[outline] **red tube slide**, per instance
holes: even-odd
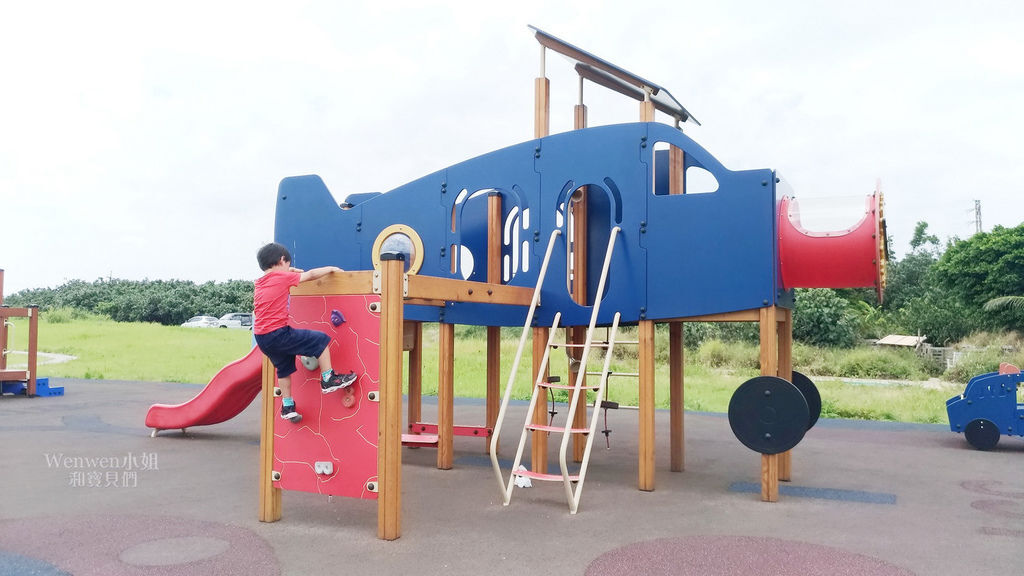
[[[170,429],[183,429],[188,427],[217,424],[233,418],[245,409],[260,392],[262,385],[262,359],[264,354],[255,346],[246,356],[222,368],[196,396],[187,402],[177,405],[156,404],[150,407],[144,423],[155,431]]]
[[[831,232],[809,232],[801,226],[798,204],[794,197],[783,197],[779,205],[778,218],[779,262],[782,286],[786,289],[797,288],[836,288],[875,287],[881,300],[885,284],[886,249],[885,226],[882,216],[882,199],[880,191],[867,196],[865,214],[858,224],[846,230]]]

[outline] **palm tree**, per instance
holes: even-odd
[[[986,311],[991,311],[1003,308],[1009,308],[1015,311],[1024,311],[1024,296],[1001,296],[987,301],[982,308]]]

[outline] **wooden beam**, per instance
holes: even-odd
[[[538,473],[547,473],[548,445],[548,433],[543,431],[532,431],[531,436],[531,471]],[[550,327],[533,327],[532,332],[532,366],[533,383],[536,383],[541,373],[541,365],[550,334]],[[546,395],[538,398],[534,408],[533,423],[543,425],[548,423],[547,402]],[[541,379],[546,381],[549,373],[545,370]]]
[[[655,487],[655,449],[654,442],[655,430],[654,426],[655,406],[655,337],[654,322],[649,320],[641,320],[638,327],[639,355],[639,429],[638,433],[639,449],[639,461],[638,488],[643,491],[653,491]]]
[[[756,322],[760,320],[760,314],[759,309],[746,310],[722,313],[667,319],[660,320],[666,322],[682,321],[685,322]]]
[[[670,470],[674,472],[681,472],[685,469],[684,450],[684,361],[685,357],[684,340],[684,325],[680,322],[673,322],[669,324],[670,341],[669,345],[670,399]]]
[[[387,540],[395,540],[401,536],[401,431],[402,375],[403,281],[404,261],[386,253],[381,260],[381,300],[380,385],[378,434],[378,537]]]
[[[533,293],[533,287],[520,287],[469,281],[456,279],[414,275],[408,275],[408,297],[461,302],[472,302],[527,306],[531,304]]]
[[[442,323],[439,325],[438,390],[438,443],[437,468],[444,470],[451,469],[453,465],[454,407],[454,359],[455,335],[454,324]]]
[[[304,282],[291,289],[291,295],[329,295],[340,294],[344,295],[373,293],[373,281],[374,271],[369,270],[365,271],[336,272],[315,280]]]
[[[778,376],[778,334],[777,311],[776,307],[770,306],[759,310],[760,336],[760,356],[761,374],[768,376]],[[778,454],[763,454],[761,469],[762,501],[773,502],[778,501]]]
[[[262,365],[261,412],[258,486],[258,518],[260,522],[274,522],[280,520],[282,514],[281,509],[281,489],[274,487],[272,478],[274,455],[274,432],[275,412],[274,393],[276,381],[274,368],[270,361],[264,355]]]

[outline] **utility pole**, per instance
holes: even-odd
[[[974,205],[975,221],[976,233],[981,233],[982,231],[981,205],[981,200],[975,200]]]

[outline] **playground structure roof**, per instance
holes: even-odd
[[[597,84],[639,101],[644,101],[645,93],[649,95],[656,109],[674,118],[680,123],[691,121],[700,126],[699,121],[683,107],[667,89],[575,46],[533,26],[528,26],[535,32],[535,36],[541,45],[558,53],[575,62],[575,69],[580,76]]]

